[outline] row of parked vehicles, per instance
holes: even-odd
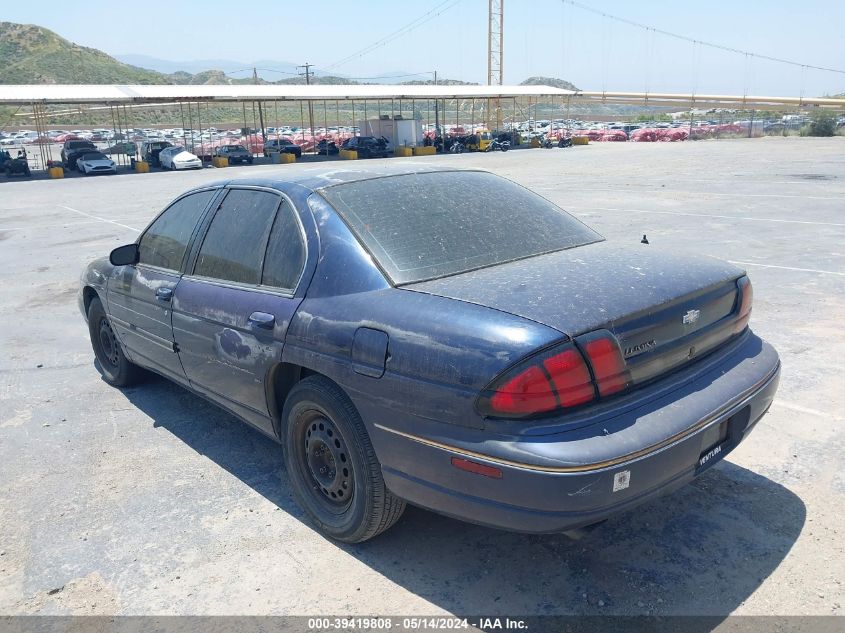
[[[253,164],[255,155],[242,144],[227,144],[216,147],[210,156],[197,155],[180,146],[165,140],[150,140],[142,143],[140,148],[134,147],[132,154],[138,153],[140,159],[155,167],[171,170],[198,169],[203,167],[203,158],[226,157],[230,163]],[[64,142],[61,152],[61,161],[64,167],[85,174],[108,173],[117,173],[117,164],[108,154],[114,153],[115,147],[109,147],[102,151],[98,149],[94,142],[87,140],[69,140]],[[392,150],[386,138],[377,139],[373,137],[360,136],[347,139],[342,146],[343,149],[355,149],[365,157],[387,157]],[[302,148],[287,138],[269,139],[263,146],[263,155],[268,158],[275,152],[292,154],[298,158],[302,157]],[[333,141],[322,140],[318,147],[318,153],[329,155],[337,154],[340,150]],[[119,153],[131,153],[122,151],[125,148],[117,148]]]
[[[61,162],[66,169],[78,171],[83,174],[116,173],[117,164],[110,155],[117,154],[135,155],[153,167],[170,170],[201,169],[204,161],[216,157],[226,157],[230,164],[254,164],[253,149],[242,144],[223,144],[213,148],[201,145],[193,152],[182,146],[163,139],[144,140],[139,147],[126,140],[102,150],[91,140],[73,139],[64,142],[61,151]],[[440,152],[460,153],[464,151],[507,151],[513,142],[519,142],[514,133],[506,133],[495,136],[491,133],[476,133],[470,135],[426,138],[426,144],[436,146]],[[352,150],[358,153],[359,158],[384,158],[393,154],[393,145],[387,137],[363,136],[348,137],[340,144],[330,139],[321,139],[314,148],[318,154],[327,156],[336,155],[342,150]],[[302,147],[288,138],[268,139],[263,145],[263,156],[268,157],[275,153],[288,153],[300,158],[302,154]],[[131,143],[131,148],[125,147],[126,143]]]

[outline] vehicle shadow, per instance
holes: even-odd
[[[801,499],[779,484],[730,462],[722,462],[690,485],[628,513],[611,519],[577,542],[563,535],[521,535],[475,526],[412,507],[392,529],[366,544],[336,545],[393,582],[445,611],[458,614],[529,615],[610,614],[639,615],[698,615],[725,616],[740,606],[779,565],[799,536],[807,515]],[[164,428],[300,521],[306,520],[288,489],[279,445],[214,406],[166,380],[154,376],[142,387],[123,391],[132,403]]]

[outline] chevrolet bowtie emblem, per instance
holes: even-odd
[[[700,310],[688,310],[683,317],[683,325],[689,325],[694,324],[698,321],[700,314]]]

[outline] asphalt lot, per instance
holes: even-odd
[[[223,412],[160,378],[124,392],[107,386],[95,370],[86,327],[76,307],[77,280],[87,261],[131,240],[167,201],[189,187],[217,179],[315,168],[304,165],[236,167],[187,173],[135,174],[0,184],[0,614],[512,614],[842,614],[845,603],[845,430],[845,336],[845,139],[766,138],[678,143],[607,143],[575,148],[407,159],[486,168],[540,191],[613,240],[636,245],[646,233],[653,249],[665,245],[713,255],[745,265],[754,283],[755,300],[752,327],[780,351],[784,367],[778,399],[747,442],[692,485],[629,514],[612,519],[579,542],[560,535],[524,536],[468,525],[411,507],[391,531],[361,546],[338,545],[321,537],[306,524],[288,489],[279,447]]]

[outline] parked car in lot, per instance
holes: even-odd
[[[154,167],[160,166],[160,153],[165,149],[173,147],[173,143],[163,140],[144,141],[141,147],[141,155],[143,160]]]
[[[215,151],[215,156],[224,157],[228,158],[230,164],[235,162],[253,164],[253,157],[251,152],[242,145],[221,145]]]
[[[744,271],[726,262],[639,245],[635,248],[613,244],[544,198],[488,172],[386,166],[380,169],[309,171],[286,181],[274,176],[207,184],[183,194],[159,214],[135,241],[90,264],[82,275],[79,303],[103,377],[113,386],[129,386],[148,368],[221,405],[281,444],[290,487],[307,515],[323,534],[348,542],[362,542],[393,525],[408,502],[476,523],[525,532],[558,532],[594,524],[692,481],[742,442],[772,403],[781,371],[777,352],[748,329],[753,291]]]
[[[357,151],[359,158],[367,158],[388,157],[392,152],[387,139],[370,136],[358,136],[349,138],[342,144],[341,149]]]
[[[115,162],[101,152],[98,151],[85,153],[76,160],[76,168],[82,173],[87,175],[101,173],[110,173],[115,174],[117,170]]]
[[[263,150],[264,156],[268,157],[271,152],[277,151],[281,153],[289,153],[294,154],[297,158],[301,158],[302,152],[301,147],[293,142],[292,140],[285,138],[279,139],[271,139],[264,143]]]
[[[96,151],[96,146],[93,142],[85,140],[69,140],[64,142],[60,154],[62,162],[70,169],[72,170],[77,168],[77,160],[84,154],[92,151]]]
[[[158,157],[162,169],[178,170],[193,169],[201,169],[203,166],[202,160],[194,154],[189,152],[182,147],[178,146],[171,146],[160,151]]]

